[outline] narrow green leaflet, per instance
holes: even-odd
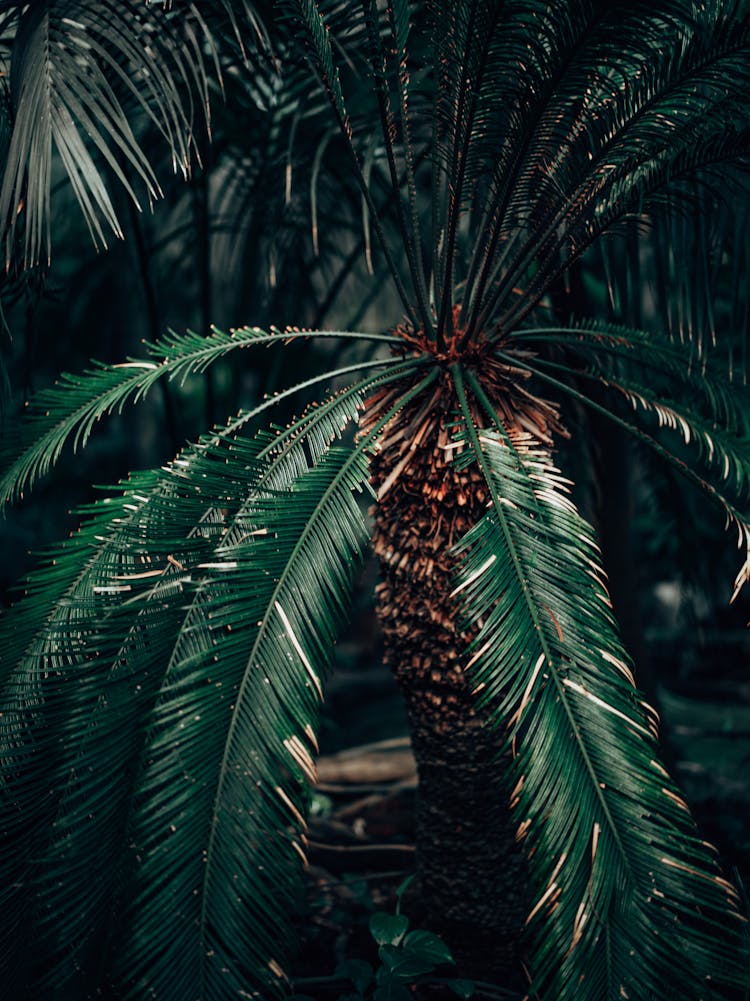
[[[175,650],[152,716],[126,840],[134,846],[124,895],[121,932],[115,936],[115,976],[124,997],[140,998],[148,988],[177,1001],[193,992],[205,999],[235,997],[250,985],[266,996],[283,989],[285,954],[289,944],[289,916],[298,904],[304,783],[314,777],[315,732],[325,670],[344,615],[367,532],[356,495],[368,477],[364,453],[334,448],[314,467],[295,480],[289,491],[273,491],[243,509],[237,540],[219,548],[202,568],[207,574],[200,605],[194,607]]]
[[[464,422],[457,439],[463,447],[456,461],[480,467],[492,499],[487,513],[460,541],[455,595],[467,625],[482,623],[469,649],[468,665],[480,700],[497,726],[507,727],[517,782],[511,794],[537,893],[530,915],[532,991],[545,1001],[629,998],[652,1001],[725,998],[730,990],[747,986],[748,944],[736,890],[723,878],[711,849],[700,839],[684,801],[658,761],[656,719],[635,688],[629,661],[618,637],[592,531],[570,502],[566,484],[544,448],[528,435],[474,427],[465,392],[460,387]]]
[[[351,125],[341,86],[339,70],[335,63],[330,30],[326,23],[316,0],[295,0],[298,16],[304,27],[314,53],[322,82],[336,115],[341,131],[351,138]]]
[[[54,466],[67,442],[71,440],[75,450],[85,445],[97,422],[105,415],[121,411],[126,404],[139,402],[161,378],[183,380],[192,374],[200,373],[233,350],[310,337],[393,341],[385,335],[372,335],[350,332],[262,330],[245,326],[226,333],[214,328],[209,337],[190,331],[182,335],[171,333],[153,343],[145,343],[146,357],[112,365],[94,363],[95,367],[81,374],[64,373],[53,387],[42,391],[34,398],[15,439],[8,442],[3,455],[5,471],[0,479],[0,507],[23,496],[23,492]],[[283,398],[319,382],[329,382],[356,371],[393,364],[392,358],[354,364],[321,374],[268,399],[233,424],[235,430]]]
[[[322,674],[362,543],[364,528],[356,496],[366,476],[364,452],[330,448],[331,440],[356,418],[362,397],[346,390],[315,408],[292,428],[248,442],[214,434],[184,453],[166,470],[131,480],[121,501],[97,504],[98,513],[65,548],[64,565],[33,581],[20,613],[4,624],[3,648],[15,657],[6,674],[0,730],[0,812],[3,903],[0,960],[4,979],[76,999],[91,989],[90,972],[99,969],[107,941],[123,951],[148,949],[150,937],[132,939],[122,913],[140,893],[132,828],[138,818],[159,828],[169,799],[175,828],[189,797],[192,812],[180,835],[213,842],[211,874],[227,864],[221,854],[230,848],[256,881],[250,900],[276,899],[262,920],[267,931],[274,913],[279,921],[272,954],[281,956],[288,900],[298,880],[298,866],[276,884],[269,874],[297,856],[285,831],[302,809],[300,775],[311,776],[310,745],[320,693],[309,672]],[[237,791],[236,757],[245,753],[265,775],[277,774],[272,807],[257,812],[257,825],[273,824],[274,837],[258,836],[271,857],[253,864],[232,808]],[[202,768],[217,767],[228,725],[242,745],[226,755],[223,783],[229,807],[205,786],[187,787],[180,749],[183,728]],[[206,904],[201,938],[238,934],[231,921],[258,922],[252,908],[214,911]],[[157,898],[148,885],[143,919],[170,930],[175,886],[170,883]],[[236,976],[247,982],[279,981],[268,961],[250,950]],[[146,840],[142,857],[159,872],[167,848]],[[21,936],[34,938],[33,968],[17,967]],[[178,873],[187,861],[169,826],[163,829]],[[30,641],[26,623],[55,603],[40,634]],[[262,725],[254,737],[260,751],[245,751],[246,715]],[[150,771],[156,761],[163,769],[178,768],[168,792]],[[242,685],[244,718],[232,726],[228,706]],[[208,959],[193,930],[191,969]],[[241,785],[251,800],[259,789],[244,768]],[[205,996],[222,996],[228,982],[221,974]],[[288,557],[283,587],[270,572]],[[270,942],[254,927],[243,932],[262,947]],[[138,960],[122,972],[127,984],[137,977]],[[211,889],[220,895],[229,885],[212,875]],[[253,677],[240,680],[254,648]],[[204,760],[200,742],[205,736],[215,756]],[[206,737],[198,715],[218,725]],[[273,720],[283,721],[284,739],[277,741]],[[259,753],[278,755],[263,767]],[[163,974],[170,983],[175,973],[166,965]],[[264,646],[256,641],[261,620]]]

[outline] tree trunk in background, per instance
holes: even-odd
[[[640,611],[638,567],[636,562],[633,525],[634,519],[634,480],[633,443],[630,435],[605,417],[595,413],[589,416],[595,452],[595,465],[598,487],[596,520],[604,568],[608,577],[608,588],[624,644],[635,664],[637,684],[653,705],[656,701],[656,682],[651,667],[647,645],[644,637]]]
[[[381,564],[382,580],[377,589],[377,607],[384,634],[385,657],[405,695],[419,775],[417,814],[417,868],[424,913],[419,919],[446,938],[463,972],[478,979],[492,980],[508,987],[523,988],[520,939],[530,896],[523,858],[514,837],[518,824],[509,811],[508,758],[500,756],[504,733],[486,726],[484,717],[476,712],[468,681],[462,669],[469,636],[460,632],[452,593],[454,565],[449,549],[487,509],[483,482],[473,469],[457,472],[446,457],[450,433],[430,420],[429,430],[415,449],[406,468],[390,484],[389,476],[405,454],[387,446],[373,460],[373,483],[381,498],[376,510],[374,548]],[[420,434],[407,436],[413,444]]]

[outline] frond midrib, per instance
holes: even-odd
[[[463,376],[459,365],[453,368],[455,386],[465,425],[478,463],[491,496],[495,513],[506,541],[516,575],[520,581],[525,603],[533,623],[560,700],[575,738],[576,746],[582,759],[611,834],[618,847],[624,866],[632,883],[637,885],[637,880],[617,826],[605,798],[592,761],[572,712],[565,689],[558,676],[556,659],[552,654],[535,604],[531,596],[528,584],[509,523],[491,475],[486,465],[479,437],[474,426],[463,382]],[[502,436],[507,439],[507,433],[496,417],[491,404],[478,381],[471,373],[467,373],[467,378],[478,399]],[[529,489],[534,493],[532,484]]]
[[[219,768],[217,786],[210,823],[210,830],[205,859],[199,928],[201,948],[201,979],[203,975],[208,916],[207,905],[208,894],[207,890],[214,856],[216,835],[224,785],[229,769],[229,757],[235,731],[240,719],[240,709],[248,683],[253,664],[270,625],[271,617],[269,612],[262,620],[251,649],[235,701]],[[364,453],[370,448],[382,430],[402,407],[426,388],[436,378],[437,373],[433,371],[399,400],[398,405],[390,410],[356,445],[323,494],[313,515],[296,541],[291,554],[269,598],[267,608],[275,607],[293,570],[297,556],[304,548],[319,519],[323,517],[326,503]]]

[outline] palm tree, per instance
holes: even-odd
[[[469,973],[517,985],[523,949],[534,998],[728,999],[747,989],[747,939],[738,897],[658,758],[656,716],[639,695],[611,610],[594,531],[581,516],[552,454],[581,410],[606,416],[710,493],[738,530],[744,558],[734,593],[749,578],[749,452],[745,381],[728,365],[737,339],[713,325],[706,304],[714,285],[736,286],[739,272],[719,256],[723,197],[746,210],[750,22],[740,2],[496,0],[330,4],[296,0],[291,11],[318,83],[310,107],[327,99],[334,127],[315,148],[312,177],[329,171],[361,196],[366,250],[377,284],[387,268],[404,315],[388,332],[241,329],[163,337],[142,358],[64,378],[34,401],[2,483],[2,497],[15,499],[55,462],[65,441],[85,442],[99,416],[143,396],[160,380],[200,372],[230,352],[317,338],[342,352],[336,368],[301,385],[332,387],[290,424],[255,431],[262,416],[301,389],[293,386],[189,445],[168,467],[134,475],[84,514],[81,529],[35,574],[3,624],[2,801],[3,967],[14,997],[78,998],[105,991],[118,998],[265,997],[281,994],[304,858],[305,791],[315,774],[316,731],[324,678],[370,532],[359,495],[375,495],[373,545],[382,569],[377,599],[388,659],[406,695],[420,777],[418,864],[421,896]],[[643,259],[663,249],[691,275],[681,286],[676,329],[652,317],[643,329],[576,314],[564,323],[552,306],[576,262],[631,289]],[[623,254],[617,227],[634,222],[644,232],[640,254]],[[674,235],[700,207],[689,262]],[[353,344],[383,350],[342,357]]]

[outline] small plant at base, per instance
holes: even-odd
[[[414,995],[409,987],[419,984],[442,984],[458,997],[466,1000],[474,996],[475,986],[471,980],[432,975],[438,967],[455,964],[450,950],[440,936],[424,929],[409,930],[410,924],[409,918],[401,912],[402,896],[414,877],[410,876],[397,890],[397,901],[395,913],[379,911],[372,914],[369,921],[370,934],[378,947],[379,965],[375,968],[366,961],[354,958],[345,960],[338,965],[334,975],[336,980],[348,981],[355,989],[339,995],[339,1001],[413,1001]],[[295,994],[287,1001],[315,1001],[309,995]]]

